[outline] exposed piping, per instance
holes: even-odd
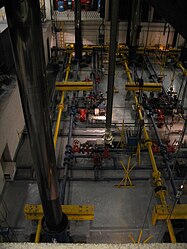
[[[61,203],[64,204],[65,198],[66,185],[68,177],[69,165],[69,163],[65,163],[64,168],[64,172],[63,179],[61,185]],[[68,139],[66,148],[69,148],[67,147],[71,148],[70,146],[71,142],[72,134],[73,123],[74,117],[73,113],[71,113],[70,118],[69,131],[68,135]],[[69,151],[70,153],[70,158],[71,156],[71,151]]]
[[[110,131],[112,119],[113,96],[114,88],[115,71],[116,57],[117,40],[118,24],[119,1],[119,0],[114,1],[114,0],[112,2],[111,12],[111,16],[110,35],[110,43],[109,58],[108,77],[107,95],[107,99],[106,118],[106,134],[105,139],[106,143],[111,143],[111,133]]]
[[[43,44],[42,31],[39,2],[38,0],[26,0],[22,1],[18,0],[11,1],[6,0],[5,3],[5,7],[11,41],[14,54],[14,58],[23,110],[30,141],[31,148],[39,191],[44,213],[46,227],[47,231],[60,232],[67,228],[67,219],[66,215],[62,213],[60,203],[59,192],[59,188],[57,180],[56,162],[52,137],[51,123],[49,113],[48,96]]]
[[[161,204],[168,208],[168,205],[166,199],[166,188],[163,184],[163,182],[161,176],[161,172],[158,170],[156,162],[154,156],[152,148],[152,143],[147,131],[145,125],[143,125],[142,129],[144,136],[145,141],[144,142],[148,150],[150,159],[152,166],[153,170],[152,177],[153,177],[156,188],[155,189],[155,195],[160,198]],[[167,219],[166,222],[171,240],[172,243],[177,243],[173,227],[170,219]],[[142,113],[142,110],[135,92],[133,90],[133,94],[140,122],[142,122],[144,121]],[[127,61],[124,61],[125,70],[128,78],[129,82],[133,83],[132,77],[131,74]],[[171,211],[169,210],[168,210],[169,212]]]
[[[61,119],[62,113],[64,109],[64,103],[65,93],[63,92],[62,91],[61,100],[58,106],[59,111],[58,114],[55,130],[53,139],[54,143],[54,148],[56,149],[57,140],[60,126]],[[71,66],[72,55],[73,57],[72,52],[69,57],[68,65],[67,66],[66,71],[65,82],[69,81],[68,80]]]
[[[173,176],[173,174],[171,168],[169,164],[170,159],[168,157],[167,151],[163,143],[162,142],[158,133],[157,127],[155,123],[154,119],[152,115],[149,115],[153,125],[155,132],[159,145],[161,149],[161,154],[163,158],[163,161],[165,165],[166,166],[168,171],[169,177],[171,179],[171,183],[174,193],[175,197],[177,194],[178,190],[175,183]]]

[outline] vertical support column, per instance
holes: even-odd
[[[82,46],[83,48],[82,38],[81,21],[81,4],[80,0],[75,0],[75,6],[74,10],[75,16],[75,46],[74,44],[75,48],[75,59],[80,61],[82,58]]]
[[[39,0],[13,0],[15,1],[7,0],[5,4],[6,13],[12,45],[20,93],[24,115],[29,137],[39,191],[44,213],[44,223],[48,232],[61,232],[67,228],[67,219],[66,215],[62,213],[60,204],[59,191],[57,176],[54,148],[52,136],[51,123],[49,113],[48,96],[46,75],[44,57],[44,53],[40,12],[39,4]]]
[[[53,14],[52,7],[52,0],[45,0],[45,4],[46,18],[48,20],[52,20],[52,12]]]
[[[112,3],[111,15],[110,34],[110,39],[109,58],[108,77],[107,96],[107,101],[106,120],[106,133],[105,142],[110,144],[111,142],[111,135],[110,131],[112,119],[113,96],[114,88],[115,71],[116,59],[117,36],[118,30],[118,20],[119,4],[119,0],[113,0]]]
[[[129,60],[133,62],[136,60],[136,52],[138,44],[138,41],[141,30],[140,20],[141,18],[141,6],[142,0],[133,0],[132,5],[132,19],[131,24],[132,22],[131,29],[130,41],[129,48]]]

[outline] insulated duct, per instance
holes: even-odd
[[[55,156],[49,112],[48,97],[46,74],[45,68],[44,53],[41,21],[39,4],[39,0],[13,0],[7,0],[5,3],[5,7],[11,41],[14,54],[14,58],[18,81],[22,104],[26,124],[29,136],[31,149],[33,158],[36,175],[39,191],[44,213],[44,223],[47,231],[54,232],[61,232],[67,227],[67,219],[66,215],[62,213],[60,203],[56,167]]]

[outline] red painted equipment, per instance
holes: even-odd
[[[94,168],[101,168],[102,166],[102,155],[101,157],[100,153],[95,153],[93,154]]]
[[[175,153],[176,149],[173,145],[167,144],[167,152],[171,153]]]
[[[79,153],[80,151],[80,142],[78,140],[74,140],[73,149],[74,154],[75,153]]]
[[[152,145],[152,149],[153,153],[159,153],[160,151],[160,147],[158,147],[154,142]]]
[[[109,148],[107,147],[106,146],[103,152],[103,157],[109,159],[111,159],[111,157],[109,153]]]
[[[80,122],[86,122],[87,113],[87,109],[80,109],[79,112],[79,118]]]
[[[156,109],[157,117],[157,126],[158,128],[162,128],[164,124],[165,118],[165,116],[163,110],[159,109]]]

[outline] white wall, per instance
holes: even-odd
[[[1,158],[7,143],[10,155],[11,160],[13,160],[21,134],[23,130],[24,126],[24,119],[22,110],[20,97],[18,87],[18,85],[16,84],[10,95],[2,100],[1,98],[0,119],[0,158]],[[0,165],[0,193],[1,193],[4,183],[2,180],[3,179],[2,170],[2,165]]]
[[[83,43],[92,45],[93,44],[98,44],[98,33],[99,25],[102,23],[99,21],[82,21],[82,29]],[[164,45],[166,44],[167,36],[167,29],[165,35],[163,35],[164,27],[164,23],[152,23],[149,30],[148,41],[147,46],[153,46],[156,44],[160,44]],[[59,22],[59,27],[63,27],[64,33],[64,42],[67,43],[74,43],[75,39],[74,30],[74,22],[72,21],[65,21],[63,22]],[[119,25],[119,38],[118,42],[121,43],[126,43],[127,22],[120,22]],[[140,37],[139,43],[141,46],[145,46],[146,42],[147,32],[148,28],[148,24],[146,23],[142,23],[142,31]],[[105,42],[109,44],[110,36],[110,23],[106,21],[105,26]],[[174,30],[171,26],[170,31],[169,44],[172,44],[173,34],[174,34]],[[180,35],[179,37],[179,41],[177,45],[181,46],[183,44],[184,40]],[[58,34],[60,37],[59,33]]]
[[[49,61],[48,54],[47,42],[47,38],[49,38],[49,44],[51,44],[52,35],[51,26],[51,21],[47,21],[42,25],[43,31],[43,39],[44,49],[45,61],[46,65],[47,65]]]

